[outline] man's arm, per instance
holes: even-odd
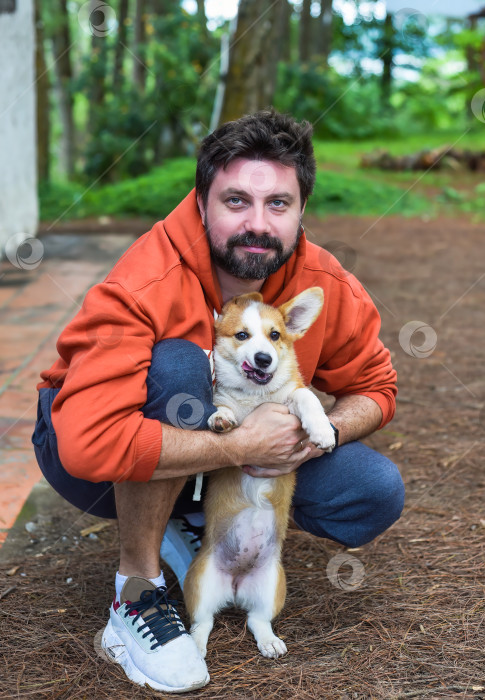
[[[365,437],[375,431],[382,421],[382,410],[374,400],[364,395],[348,395],[338,398],[333,407],[327,413],[329,420],[339,431],[339,445]],[[259,477],[275,477],[292,471],[309,459],[321,456],[325,453],[312,445],[308,445],[306,454],[299,462],[296,458],[292,463],[288,463],[278,467],[255,469],[248,466],[244,467],[244,471],[252,476]],[[305,435],[304,442],[307,436]]]
[[[194,474],[203,471],[210,471],[227,466],[241,466],[245,464],[256,464],[279,474],[294,470],[307,458],[311,450],[310,446],[300,449],[300,444],[306,437],[298,418],[291,414],[285,405],[267,403],[260,406],[248,416],[239,427],[226,434],[216,434],[209,431],[191,431],[179,429],[163,424],[161,453],[158,465],[151,479],[165,479]]]
[[[382,411],[379,405],[372,398],[362,395],[347,395],[337,399],[334,405],[327,413],[331,422],[339,431],[339,445],[352,441],[360,439],[374,432],[380,426],[382,419]]]

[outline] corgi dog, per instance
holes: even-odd
[[[287,652],[286,644],[274,634],[270,621],[283,609],[286,593],[286,582],[281,560],[282,545],[285,538],[296,477],[295,472],[272,478],[255,478],[234,466],[211,472],[204,506],[206,525],[201,547],[189,568],[184,584],[184,599],[191,622],[191,634],[204,658],[216,612],[232,604],[248,611],[248,625],[263,656],[275,659]],[[262,294],[252,293],[239,296],[226,303],[216,323],[216,339],[214,357],[216,380],[213,401],[218,410],[209,418],[209,427],[216,432],[228,431],[239,425],[250,412],[265,402],[285,404],[291,413],[298,417],[311,442],[329,453],[335,445],[335,433],[318,399],[303,383],[297,363],[293,342],[302,337],[319,315],[323,306],[323,292],[318,286],[307,290],[277,308],[264,304]]]

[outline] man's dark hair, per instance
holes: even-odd
[[[206,137],[201,143],[196,170],[196,191],[206,206],[210,187],[218,170],[227,167],[230,162],[237,158],[246,158],[252,160],[266,160],[278,162],[282,165],[295,168],[299,185],[302,205],[313,191],[315,181],[316,165],[311,138],[313,130],[312,125],[306,121],[299,123],[291,116],[281,114],[273,110],[263,110],[258,112],[224,124]]]

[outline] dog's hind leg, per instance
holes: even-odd
[[[197,645],[202,656],[206,657],[208,638],[213,627],[215,614],[229,603],[233,601],[232,576],[217,569],[212,553],[195,559],[189,571],[184,584],[184,596],[188,613],[191,619],[190,633]]]
[[[283,568],[279,560],[273,558],[265,566],[250,573],[239,584],[236,596],[236,602],[248,611],[248,626],[254,636],[261,654],[268,658],[277,658],[285,654],[287,650],[285,643],[275,635],[272,628],[271,621],[281,610],[284,604],[286,592],[286,582]]]

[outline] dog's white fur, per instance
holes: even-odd
[[[275,478],[255,478],[236,468],[227,468],[212,472],[205,502],[206,530],[201,549],[189,568],[184,587],[185,602],[191,618],[191,634],[205,657],[208,638],[213,626],[214,614],[229,604],[234,604],[248,610],[248,624],[264,657],[276,658],[287,652],[284,642],[273,633],[271,621],[283,607],[286,593],[286,583],[281,561],[281,549],[285,537],[295,480],[295,472]],[[276,309],[263,303],[260,293],[245,294],[226,303],[216,325],[216,344],[214,354],[216,377],[214,404],[219,408],[209,419],[209,427],[218,432],[230,430],[241,423],[247,415],[264,402],[286,403],[290,412],[298,417],[311,442],[321,449],[331,451],[335,444],[334,431],[317,397],[303,384],[293,346],[295,340],[302,337],[320,313],[323,305],[323,291],[316,287],[307,290]],[[252,368],[258,371],[259,353],[264,353],[266,365],[255,378]]]

